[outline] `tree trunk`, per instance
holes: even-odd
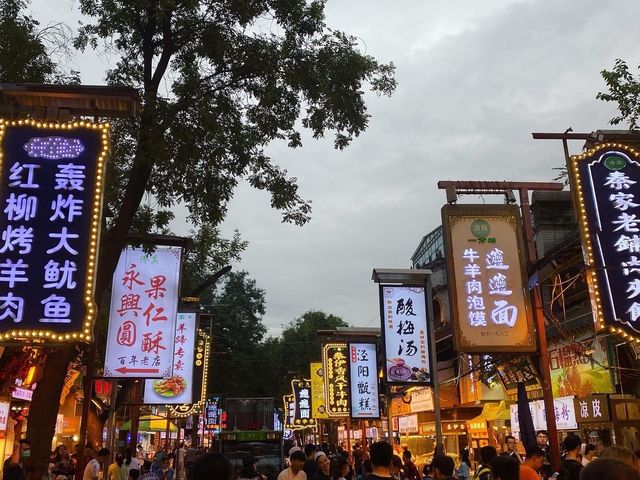
[[[27,480],[40,480],[48,467],[48,461],[51,451],[52,441],[55,431],[59,403],[67,372],[68,366],[76,354],[75,344],[67,344],[56,347],[47,358],[42,378],[34,392],[30,408],[28,420],[27,438],[31,441],[31,456],[26,465]]]

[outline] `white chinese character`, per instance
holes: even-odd
[[[6,318],[11,318],[14,323],[19,323],[23,320],[24,299],[20,297],[14,296],[12,292],[10,292],[4,296],[0,296],[0,322]]]
[[[468,308],[471,310],[483,310],[485,309],[483,297],[477,296],[473,295],[475,296],[469,296],[467,299],[468,304]]]
[[[84,190],[83,183],[85,176],[84,172],[85,166],[71,163],[67,164],[60,164],[56,167],[60,170],[55,176],[56,183],[55,190],[73,190],[82,191]]]
[[[62,231],[59,233],[49,233],[49,238],[55,238],[59,239],[58,245],[47,250],[47,254],[55,253],[59,251],[63,248],[73,255],[77,255],[78,251],[74,250],[68,243],[68,239],[76,239],[80,236],[77,234],[68,233],[67,227],[62,227]]]
[[[628,189],[637,182],[631,180],[622,172],[618,171],[614,171],[609,174],[607,178],[607,182],[603,185],[608,186],[612,189],[617,190]]]
[[[44,306],[43,311],[44,318],[38,320],[43,323],[71,323],[70,315],[71,309],[69,302],[66,301],[66,298],[53,294],[40,302]]]
[[[609,199],[614,202],[614,208],[618,209],[625,212],[628,208],[638,207],[640,204],[633,203],[634,195],[632,194],[626,194],[622,192],[618,192],[610,195]]]
[[[463,256],[464,259],[470,261],[468,262],[474,263],[476,259],[480,258],[477,251],[473,249],[469,248],[464,251]]]
[[[630,294],[626,298],[630,299],[634,298],[640,294],[640,279],[635,279],[628,283],[628,288],[625,292]]]
[[[301,409],[308,409],[309,407],[309,400],[307,399],[301,399],[299,403],[300,410]]]
[[[468,311],[468,318],[470,326],[474,327],[483,326],[487,326],[485,312],[479,311]]]
[[[309,397],[309,391],[307,388],[303,388],[302,390],[301,388],[299,395],[301,399],[308,399]]]
[[[15,228],[11,225],[7,225],[6,229],[2,234],[2,241],[4,241],[4,245],[0,249],[0,253],[4,253],[8,250],[14,252],[14,246],[20,247],[17,253],[24,255],[31,252],[33,237],[33,228],[27,228],[22,225]]]
[[[9,179],[10,181],[9,186],[12,187],[20,186],[18,187],[23,188],[35,189],[40,188],[38,184],[34,183],[34,169],[41,167],[36,164],[26,164],[22,165],[18,162],[15,162],[10,169],[10,174]],[[27,179],[24,184],[22,176],[23,170],[27,170]]]
[[[74,261],[65,260],[63,267],[62,265],[50,259],[43,269],[45,270],[44,277],[45,281],[44,288],[57,288],[55,289],[65,288],[72,289],[76,287],[76,283],[73,279],[73,273],[77,271],[76,264]]]
[[[640,252],[640,236],[635,234],[631,237],[622,234],[614,245],[617,251],[619,252],[627,250],[631,253],[636,253]]]
[[[12,221],[23,220],[28,221],[36,216],[37,204],[37,198],[34,196],[29,196],[25,194],[16,195],[12,192],[6,200],[7,205],[4,210],[7,215],[8,220]]]
[[[464,268],[464,274],[465,276],[469,276],[475,279],[475,277],[480,275],[481,273],[480,268],[478,265],[474,264],[466,264]]]
[[[489,281],[489,293],[499,295],[511,295],[513,290],[507,290],[506,280],[507,278],[506,276],[500,273],[495,274]]]
[[[631,316],[631,321],[636,321],[640,316],[640,303],[636,302],[634,302],[627,311]]]
[[[581,418],[587,418],[589,417],[588,406],[586,401],[581,401],[579,402],[580,408],[580,414]]]
[[[498,248],[494,248],[494,249],[487,253],[485,257],[487,266],[487,269],[495,269],[504,270],[509,269],[509,266],[504,264],[504,252]]]
[[[626,213],[623,213],[618,216],[618,220],[612,221],[613,224],[620,225],[613,231],[618,231],[622,229],[627,232],[639,232],[638,224],[640,223],[640,219],[637,219],[635,214],[630,215]]]
[[[513,327],[517,319],[517,315],[518,311],[516,306],[508,304],[508,302],[504,300],[494,300],[495,307],[491,313],[491,318],[494,323],[500,325],[508,325],[509,327]]]
[[[623,275],[627,276],[631,273],[640,273],[640,260],[635,256],[631,256],[629,262],[621,262],[621,266],[623,267]]]
[[[75,216],[81,216],[82,213],[83,199],[74,199],[73,194],[69,194],[66,198],[59,194],[58,193],[57,199],[53,200],[51,205],[51,209],[54,213],[49,220],[54,221],[58,218],[72,222]],[[68,209],[65,215],[64,209]]]
[[[601,403],[599,399],[593,399],[592,401],[593,417],[602,417],[601,407]]]
[[[467,294],[471,295],[472,293],[482,294],[482,286],[481,282],[474,280],[470,280],[472,281],[467,281],[466,284]]]
[[[13,288],[17,282],[27,282],[26,271],[28,264],[25,264],[22,259],[18,259],[16,263],[13,263],[9,258],[6,261],[0,264],[0,282],[7,282],[10,289]]]
[[[300,418],[302,419],[306,419],[310,418],[310,411],[307,409],[301,409],[300,412]]]

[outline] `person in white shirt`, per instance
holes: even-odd
[[[179,447],[175,451],[175,461],[174,468],[175,466],[176,476],[177,480],[185,480],[186,476],[186,466],[185,462],[186,458],[186,450],[184,446],[184,443],[180,443]]]
[[[102,448],[98,453],[92,460],[88,462],[85,468],[83,475],[83,480],[100,480],[101,465],[108,461],[110,455],[110,451],[106,448]]]
[[[132,456],[132,450],[129,446],[125,451],[124,465],[126,469],[127,477],[131,470],[136,470],[140,471],[142,462],[136,458]]]
[[[307,480],[306,473],[302,470],[306,459],[304,452],[298,449],[297,451],[293,451],[290,455],[289,459],[290,467],[282,471],[278,476],[278,480]]]

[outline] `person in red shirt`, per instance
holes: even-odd
[[[545,460],[545,453],[538,445],[529,447],[526,451],[526,459],[520,467],[520,480],[539,480],[540,478],[538,472],[542,467]]]
[[[415,464],[411,460],[412,456],[411,452],[407,449],[402,454],[404,465],[405,480],[421,480],[419,472]]]

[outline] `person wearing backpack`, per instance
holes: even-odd
[[[480,448],[480,460],[481,464],[477,469],[474,475],[473,480],[491,480],[491,469],[490,464],[493,458],[497,457],[497,450],[492,446],[488,445]]]
[[[580,438],[574,434],[570,434],[563,440],[563,446],[566,452],[566,455],[560,466],[558,480],[579,480],[581,470],[584,469],[579,454],[582,443]]]

